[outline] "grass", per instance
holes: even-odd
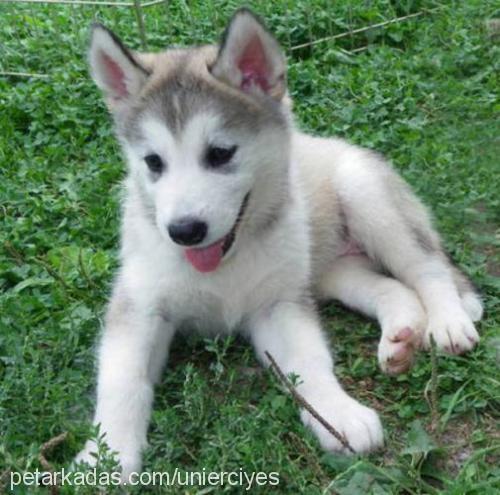
[[[298,121],[303,128],[322,135],[336,134],[385,153],[431,208],[451,256],[471,276],[484,295],[486,316],[480,325],[481,345],[467,356],[437,355],[433,367],[428,354],[421,354],[411,372],[392,379],[378,371],[375,355],[378,333],[377,325],[334,304],[322,308],[323,321],[335,351],[338,376],[352,395],[381,412],[387,439],[385,450],[366,457],[344,457],[323,453],[310,433],[300,424],[296,406],[272,375],[260,368],[247,344],[236,339],[205,340],[198,337],[177,340],[167,371],[157,391],[144,468],[150,471],[199,470],[280,472],[280,484],[272,490],[277,493],[400,494],[494,494],[500,491],[500,440],[498,435],[500,334],[499,183],[499,39],[486,30],[484,21],[500,16],[492,2],[396,1],[359,2],[317,0],[292,2],[249,2],[264,16],[287,49],[315,39],[431,8],[439,9],[415,19],[289,52],[289,79]],[[87,73],[84,56],[88,23],[96,15],[137,47],[139,43],[132,12],[122,9],[2,4],[1,8],[0,61],[3,70],[44,74],[49,78],[0,77],[0,189],[2,225],[0,236],[0,475],[39,468],[38,452],[43,442],[66,430],[69,437],[49,455],[51,463],[58,468],[67,466],[92,430],[88,422],[93,408],[94,348],[117,259],[120,180],[125,169],[103,104]],[[150,48],[214,40],[238,2],[214,1],[197,3],[175,2],[146,10],[145,20]],[[141,488],[140,493],[242,493],[227,486],[212,491],[200,488]],[[12,493],[44,493],[46,488],[18,487]],[[91,488],[63,488],[60,493],[96,493]],[[268,494],[270,487],[255,488],[251,492]],[[438,386],[429,391],[433,372]]]

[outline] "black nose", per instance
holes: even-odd
[[[208,227],[206,223],[190,217],[186,217],[173,222],[168,225],[168,232],[172,240],[178,244],[188,246],[196,245],[202,242],[207,233]]]

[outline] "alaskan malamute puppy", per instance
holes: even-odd
[[[181,327],[205,331],[240,332],[249,338],[261,363],[269,366],[268,352],[284,372],[300,376],[297,391],[339,432],[356,452],[367,452],[383,445],[383,429],[376,413],[347,394],[335,378],[330,350],[321,328],[314,300],[336,299],[351,308],[377,319],[382,330],[377,356],[382,370],[393,375],[408,370],[418,347],[428,347],[432,336],[438,348],[456,354],[471,350],[480,339],[473,323],[482,317],[482,304],[466,277],[449,263],[428,213],[403,180],[379,155],[339,139],[325,139],[303,134],[295,128],[287,94],[285,57],[276,40],[250,10],[240,9],[231,20],[219,46],[168,49],[160,53],[133,53],[101,24],[93,27],[90,55],[91,72],[113,115],[116,132],[129,162],[121,235],[121,268],[117,274],[99,350],[99,369],[95,418],[110,448],[117,452],[124,478],[141,469],[141,451],[145,446],[155,382],[159,381],[173,335]],[[301,412],[302,421],[312,429],[324,449],[345,452],[345,447],[306,411]],[[89,441],[77,459],[94,463],[95,444]]]

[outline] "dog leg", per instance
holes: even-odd
[[[122,472],[122,480],[127,481],[132,472],[139,472],[141,467],[141,451],[146,445],[146,435],[153,398],[153,385],[158,379],[174,332],[173,327],[158,314],[153,314],[150,309],[135,307],[134,302],[116,290],[108,310],[105,330],[100,344],[97,401],[94,424],[100,425],[100,433],[105,435],[104,440],[111,449],[117,453]],[[95,466],[96,460],[93,454],[98,451],[94,441],[89,440],[80,454],[76,457],[76,462],[84,462]]]
[[[476,330],[471,317],[471,311],[472,307],[464,306],[464,301],[461,297],[453,280],[451,267],[441,253],[424,256],[416,250],[406,258],[407,265],[402,264],[400,259],[393,262],[394,269],[401,279],[415,288],[427,310],[428,318],[428,326],[424,338],[424,345],[429,348],[431,335],[439,348],[454,354],[460,354],[473,348],[479,340],[479,336]],[[465,295],[465,304],[469,298]]]
[[[339,300],[345,305],[366,315],[378,319],[382,332],[378,348],[378,358],[381,369],[385,372],[391,374],[397,374],[407,371],[412,365],[415,352],[420,346],[426,323],[426,317],[425,312],[415,292],[396,280],[378,273],[373,263],[365,255],[341,256],[335,260],[331,269],[320,282],[319,290],[322,297],[334,298]]]
[[[340,170],[337,179],[337,184],[349,234],[360,245],[369,258],[376,260],[395,277],[416,291],[427,315],[427,326],[424,337],[424,346],[429,347],[432,336],[438,348],[454,354],[458,354],[472,349],[480,339],[472,321],[481,317],[482,308],[479,298],[472,292],[468,291],[461,295],[457,284],[456,271],[443,252],[438,234],[433,228],[427,210],[390,167],[365,152]]]
[[[333,373],[333,362],[316,316],[311,309],[298,303],[280,302],[270,308],[255,315],[250,324],[250,335],[258,356],[265,365],[270,365],[265,353],[269,352],[286,375],[292,373],[300,376],[296,389],[316,411],[338,431],[343,434],[356,452],[367,452],[383,445],[383,431],[377,412],[361,404],[347,394],[341,387]],[[301,414],[302,422],[312,429],[324,449],[331,451],[340,451],[348,453],[339,441],[304,409]]]
[[[375,258],[380,259],[383,265],[397,278],[416,291],[425,309],[427,316],[427,327],[424,333],[424,347],[429,348],[432,336],[439,349],[455,354],[460,354],[473,348],[480,340],[471,317],[471,313],[480,303],[476,296],[469,308],[463,304],[468,302],[468,296],[461,298],[453,278],[453,269],[441,251],[429,252],[424,251],[401,224],[399,229],[397,244],[391,242],[390,237],[381,231],[372,247]],[[472,316],[478,317],[478,313]]]

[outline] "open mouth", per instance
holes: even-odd
[[[234,243],[236,236],[237,230],[240,224],[247,206],[248,201],[250,193],[248,193],[244,198],[234,224],[230,232],[223,238],[224,240],[223,244],[222,249],[223,256],[228,252]]]
[[[204,273],[214,271],[219,265],[223,258],[233,245],[236,239],[237,231],[245,212],[250,194],[249,191],[243,200],[234,224],[229,233],[219,240],[209,246],[200,248],[189,248],[185,249],[184,253],[187,259],[197,271]]]

